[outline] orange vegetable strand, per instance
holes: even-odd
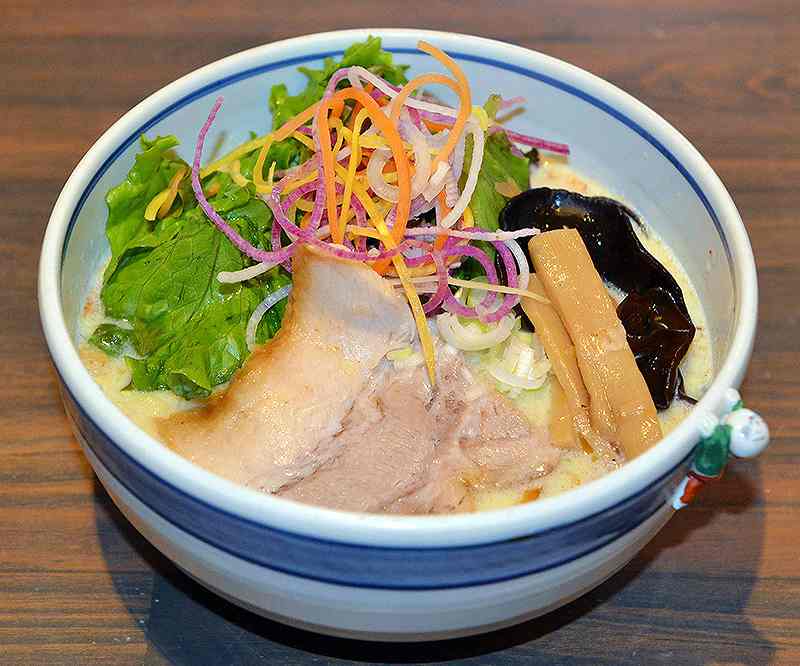
[[[399,197],[394,227],[392,234],[396,241],[400,242],[404,234],[410,210],[410,171],[408,161],[401,138],[395,126],[384,114],[375,100],[365,92],[352,87],[341,90],[329,98],[321,102],[316,112],[317,124],[320,136],[323,170],[325,178],[326,202],[333,243],[341,243],[344,237],[344,228],[338,221],[335,193],[335,158],[331,145],[330,128],[328,120],[328,111],[342,105],[348,98],[361,103],[373,124],[378,128],[391,148],[398,174]]]

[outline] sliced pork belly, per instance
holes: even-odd
[[[360,398],[343,424],[343,431],[335,436],[339,455],[312,475],[280,492],[281,496],[303,502],[344,510],[367,512],[376,512],[422,485],[437,443],[435,428],[427,410],[431,392],[424,374],[407,371],[389,380],[380,388]]]
[[[367,265],[322,255],[306,247],[300,247],[293,260],[293,288],[280,332],[273,340],[256,351],[236,375],[225,393],[202,409],[175,414],[160,425],[163,438],[180,455],[234,482],[270,492],[308,475],[335,456],[348,439],[334,436],[342,429],[342,422],[370,380],[371,374],[388,351],[410,344],[415,327],[406,301]]]
[[[508,399],[494,391],[480,405],[480,430],[476,437],[462,439],[461,446],[466,456],[477,466],[479,473],[472,480],[473,485],[498,488],[525,487],[533,480],[550,472],[560,459],[560,452],[549,444],[546,429],[532,428],[528,420]]]
[[[533,430],[525,416],[507,399],[473,378],[460,353],[440,345],[437,361],[437,388],[432,392],[425,379],[425,369],[387,371],[375,381],[371,393],[358,401],[335,438],[339,443],[337,457],[308,477],[280,491],[279,495],[295,500],[342,510],[414,514],[468,511],[474,509],[469,487],[524,487],[532,480],[549,472],[558,461],[559,452],[547,443],[546,432]]]

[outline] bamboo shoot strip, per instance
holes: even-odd
[[[618,457],[609,442],[601,436],[592,428],[589,415],[590,398],[579,369],[575,349],[567,331],[552,304],[543,302],[546,298],[545,290],[537,276],[532,274],[529,281],[528,290],[539,296],[539,300],[523,296],[521,302],[524,312],[534,326],[551,364],[554,373],[563,392],[575,432],[579,434],[596,454],[610,458]]]
[[[560,229],[540,234],[529,241],[529,250],[536,272],[544,287],[547,296],[559,314],[574,344],[579,367],[592,402],[600,395],[608,401],[616,428],[618,441],[628,459],[632,459],[647,450],[661,438],[661,431],[653,401],[627,342],[624,329],[617,316],[611,300],[578,232],[573,229]]]
[[[551,382],[551,401],[549,431],[550,441],[553,446],[564,449],[578,449],[580,446],[571,415],[566,395],[560,383],[557,379]]]

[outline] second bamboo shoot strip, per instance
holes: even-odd
[[[561,392],[554,400],[563,396],[570,414],[574,430],[595,453],[610,460],[618,457],[608,439],[593,428],[589,414],[590,398],[579,369],[574,345],[559,315],[551,303],[546,303],[546,291],[534,273],[530,278],[528,289],[545,300],[522,297],[521,302],[524,312],[534,326],[552,366]],[[560,431],[557,427],[552,434],[558,439]],[[610,430],[615,434],[615,430],[612,423]]]
[[[595,400],[595,392],[602,393],[611,408],[617,432],[617,440],[629,460],[647,450],[662,437],[653,400],[627,343],[624,330],[605,287],[578,232],[572,229],[561,229],[537,235],[529,241],[529,250],[536,272],[544,287],[548,297],[560,316],[574,344],[579,366],[591,398]]]

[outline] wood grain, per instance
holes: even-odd
[[[800,11],[796,0],[767,2],[756,0],[546,1],[384,3],[311,0],[304,3],[26,3],[4,2],[0,41],[0,96],[5,110],[0,128],[0,179],[5,207],[0,227],[0,368],[0,663],[106,663],[123,664],[424,662],[454,660],[481,664],[642,663],[800,663],[800,560],[796,546],[800,457],[798,292],[800,145]],[[415,26],[481,34],[540,50],[582,66],[616,83],[661,113],[699,147],[732,192],[749,230],[758,262],[761,291],[759,335],[743,395],[771,423],[773,445],[759,461],[740,463],[692,509],[681,512],[627,568],[584,598],[539,620],[495,634],[445,643],[382,646],[321,638],[266,622],[219,600],[180,574],[126,523],[97,482],[67,427],[39,328],[35,296],[35,274],[39,245],[49,212],[67,175],[98,135],[141,98],[193,68],[250,46],[308,32],[364,25]]]

